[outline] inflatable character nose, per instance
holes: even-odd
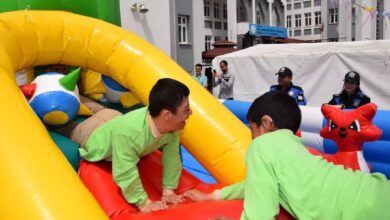
[[[77,82],[80,74],[80,68],[78,68],[76,69],[67,75],[59,79],[59,81],[63,88],[67,89],[69,91],[74,91],[76,87]]]
[[[338,133],[341,138],[345,138],[347,135],[347,130],[343,127],[341,128],[340,129]]]

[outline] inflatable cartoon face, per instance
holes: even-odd
[[[346,112],[334,107],[325,105],[321,109],[322,113],[328,121],[326,126],[322,129],[320,133],[322,137],[334,140],[337,144],[339,151],[358,151],[362,150],[363,143],[367,141],[374,141],[378,139],[382,135],[382,131],[373,124],[372,120],[376,113],[377,107],[374,103],[369,103],[354,110]]]
[[[74,119],[77,115],[80,109],[79,92],[76,84],[79,76],[79,69],[78,69],[66,75],[54,72],[44,74],[37,77],[34,80],[31,84],[20,86],[21,90],[28,100],[30,105],[38,116],[43,122],[44,124],[52,126],[58,126],[63,125]]]

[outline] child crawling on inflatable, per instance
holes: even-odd
[[[279,204],[285,208],[289,213],[297,219],[390,219],[390,182],[380,173],[369,174],[349,169],[329,163],[320,157],[311,155],[304,146],[300,138],[294,135],[301,123],[301,113],[297,104],[288,94],[277,92],[268,92],[255,100],[247,113],[247,118],[249,122],[253,140],[248,151],[246,161],[247,171],[245,181],[217,190],[210,194],[206,194],[195,190],[187,191],[185,196],[195,201],[244,199],[244,208],[241,218],[254,220],[265,219],[274,219],[279,212]]]
[[[184,197],[173,192],[177,188],[182,169],[181,161],[179,153],[179,136],[176,131],[183,129],[186,121],[192,112],[189,106],[189,90],[187,86],[173,79],[165,78],[159,80],[153,87],[149,95],[149,106],[128,113],[124,115],[115,110],[106,108],[86,98],[80,97],[84,105],[95,114],[79,124],[74,123],[57,130],[80,144],[80,154],[83,159],[93,162],[104,160],[112,161],[113,179],[120,188],[127,202],[137,205],[141,212],[155,211],[166,208],[166,203],[180,203]],[[163,192],[162,201],[150,201],[143,187],[139,175],[137,165],[141,157],[151,153],[160,148],[162,149],[163,178],[162,182]]]

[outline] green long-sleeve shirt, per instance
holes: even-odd
[[[356,220],[363,219],[390,219],[390,183],[381,173],[369,174],[358,171],[346,170],[341,166],[337,166],[327,162],[320,157],[311,155],[305,148],[300,139],[287,130],[280,130],[268,133],[254,139],[248,151],[246,160],[247,168],[246,181],[223,188],[220,195],[222,199],[244,199],[244,210],[240,219],[273,219],[279,212],[279,203],[296,218],[301,220],[310,219],[327,219],[331,220],[338,219]]]
[[[180,178],[182,167],[179,152],[179,137],[177,133],[168,133],[156,138],[153,136],[147,122],[147,108],[145,107],[128,113],[122,116],[116,117],[95,130],[88,139],[86,146],[80,149],[80,155],[86,160],[93,162],[103,160],[112,160],[112,168],[113,178],[116,183],[121,189],[124,196],[129,203],[140,205],[144,203],[148,197],[141,183],[138,171],[137,164],[142,157],[162,147],[163,153],[162,159],[163,169],[163,178],[162,182],[163,188],[176,189]]]

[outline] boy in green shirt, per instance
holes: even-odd
[[[166,208],[166,203],[178,203],[183,200],[183,196],[175,194],[173,190],[177,188],[182,169],[181,161],[179,151],[179,136],[177,132],[185,127],[186,121],[192,112],[189,106],[189,89],[183,84],[178,81],[167,78],[159,80],[153,87],[149,95],[149,106],[122,115],[117,111],[105,108],[95,103],[84,98],[83,101],[86,106],[94,112],[93,116],[75,126],[67,135],[81,144],[79,151],[82,158],[88,161],[94,162],[103,160],[112,161],[112,170],[113,178],[116,183],[121,189],[123,195],[128,202],[135,205],[143,212],[147,212],[154,211]],[[162,201],[152,201],[148,199],[148,196],[143,187],[139,175],[137,165],[141,157],[150,154],[161,147],[163,154],[162,158],[163,170],[163,192]]]
[[[269,92],[256,99],[250,108],[247,115],[250,125],[253,140],[248,150],[246,161],[247,169],[245,181],[217,190],[210,194],[206,194],[195,190],[186,192],[185,196],[195,201],[228,199],[244,199],[244,209],[240,219],[274,219],[279,212],[279,204],[297,219],[354,219],[390,219],[390,182],[380,173],[369,174],[358,171],[346,170],[341,166],[337,166],[324,160],[320,157],[311,155],[306,149],[299,138],[294,135],[300,126],[301,118],[301,112],[295,101],[287,94],[279,92]]]

